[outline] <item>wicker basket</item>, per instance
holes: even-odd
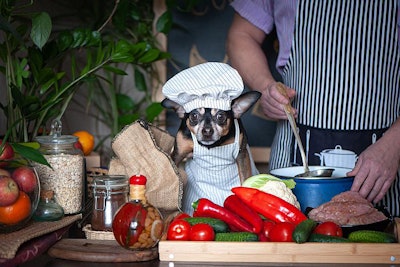
[[[115,238],[113,232],[109,231],[95,231],[91,229],[91,224],[86,224],[82,229],[85,233],[85,235],[87,239],[96,240],[115,240]]]

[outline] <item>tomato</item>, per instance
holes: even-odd
[[[267,242],[265,241],[270,241],[270,237],[269,235],[273,226],[275,225],[275,222],[268,220],[264,220],[263,223],[263,229],[259,235],[259,236],[260,241]]]
[[[182,219],[177,219],[172,221],[168,228],[167,235],[167,240],[177,240],[186,241],[190,240],[190,235],[191,227],[190,223]]]
[[[200,223],[196,224],[191,227],[190,236],[190,240],[193,241],[213,241],[215,238],[215,234],[213,229],[209,224],[203,223]]]
[[[174,220],[182,219],[186,218],[191,217],[190,215],[186,213],[181,212],[177,214],[174,218]]]
[[[6,224],[9,225],[16,224],[28,218],[30,214],[31,210],[31,201],[29,197],[25,192],[21,191],[20,190],[19,196],[16,201],[12,204],[8,206],[0,207],[0,223]]]
[[[313,231],[315,233],[326,235],[343,237],[341,236],[343,236],[342,228],[337,224],[333,222],[329,221],[325,222],[324,222],[317,225]]]
[[[272,242],[293,242],[292,235],[293,232],[295,228],[295,224],[294,224],[290,222],[278,222],[270,229],[269,233],[269,237]]]

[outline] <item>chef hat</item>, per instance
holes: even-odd
[[[183,106],[186,112],[190,112],[194,109],[202,107],[211,108],[217,108],[223,110],[231,110],[231,101],[239,96],[242,92],[244,88],[242,79],[238,72],[227,64],[216,62],[208,62],[191,67],[178,73],[166,82],[162,89],[164,95],[171,100]]]

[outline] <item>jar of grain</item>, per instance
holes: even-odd
[[[41,188],[44,190],[50,190],[54,192],[54,197],[56,201],[64,210],[64,214],[68,215],[81,213],[83,209],[85,186],[85,172],[84,157],[82,151],[73,146],[78,140],[77,136],[69,135],[61,135],[62,127],[61,120],[53,121],[50,135],[46,136],[39,136],[35,139],[40,143],[40,150],[50,165],[52,167],[36,163],[35,166],[39,176]]]
[[[122,175],[102,175],[98,176],[94,176],[92,184],[89,185],[92,189],[93,197],[93,208],[91,220],[91,226],[92,230],[99,231],[112,231],[112,223],[113,217],[117,210],[121,206],[128,201],[129,186],[127,177]]]

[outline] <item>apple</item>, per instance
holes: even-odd
[[[81,143],[78,141],[74,143],[74,146],[75,148],[80,150],[83,151],[83,147]]]
[[[18,185],[20,189],[26,193],[29,193],[35,190],[35,189],[38,185],[37,178],[35,172],[29,167],[25,166],[21,166],[19,167],[13,171],[12,176],[12,177]]]
[[[8,206],[12,204],[18,199],[19,195],[19,188],[16,182],[10,177],[4,176],[0,176],[0,206]]]
[[[14,151],[10,144],[7,141],[4,146],[2,151],[0,151],[0,166],[5,166],[9,163],[6,162],[6,160],[11,160],[14,156]],[[0,144],[4,143],[3,142],[2,138],[1,140],[0,138]]]

